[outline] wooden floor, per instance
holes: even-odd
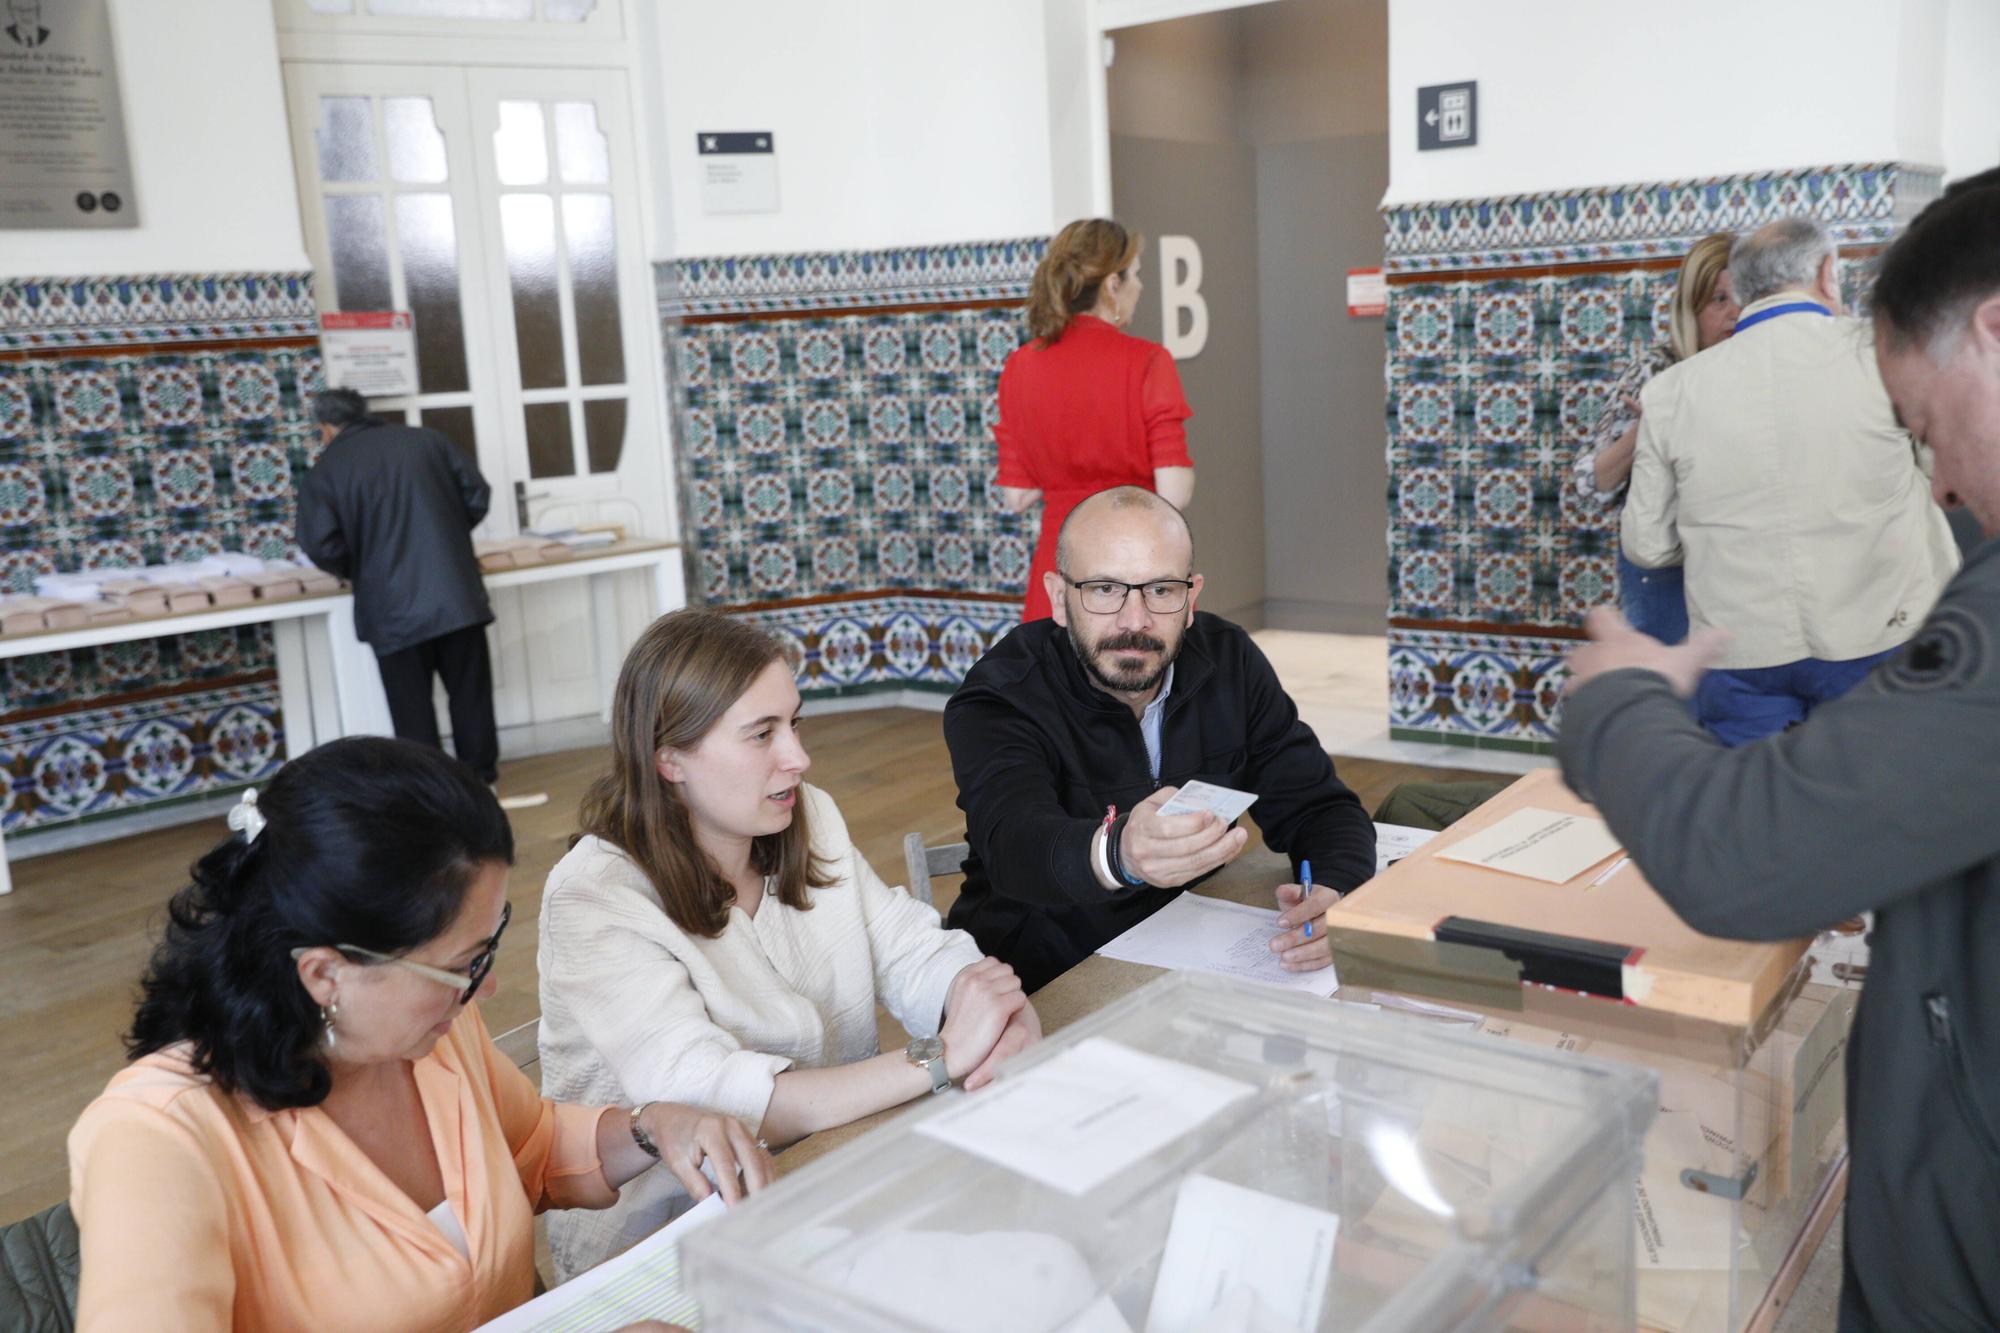
[[[135,986],[167,898],[184,882],[185,868],[226,833],[217,819],[20,862],[14,868],[15,893],[0,899],[0,1134],[0,1222],[33,1213],[67,1195],[64,1139],[74,1118],[123,1062],[119,1034],[129,1022]],[[838,800],[857,845],[890,883],[903,882],[901,839],[914,829],[935,843],[964,837],[938,714],[886,709],[809,718],[805,736],[816,761],[809,778]],[[578,798],[605,763],[606,750],[592,748],[504,764],[500,788],[506,794],[546,790],[549,804],[512,814],[518,853],[510,890],[514,916],[496,967],[501,989],[485,1006],[488,1026],[499,1033],[537,1016],[536,939],[542,882],[568,845]],[[1338,761],[1340,773],[1371,811],[1389,790],[1403,781],[1492,776],[1359,759]],[[955,879],[937,885],[941,911],[953,897]]]

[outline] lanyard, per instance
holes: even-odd
[[[1831,317],[1831,311],[1812,301],[1797,301],[1773,306],[1741,319],[1734,326],[1734,332],[1739,333],[1761,322],[1789,314],[1809,312],[1824,316]]]

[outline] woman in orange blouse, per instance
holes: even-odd
[[[69,1137],[73,1203],[82,1235],[81,1329],[469,1330],[529,1299],[534,1285],[532,1214],[548,1207],[609,1207],[621,1184],[661,1159],[698,1198],[710,1191],[700,1168],[706,1158],[727,1201],[770,1180],[770,1160],[739,1121],[658,1102],[633,1111],[549,1102],[493,1045],[472,999],[491,992],[491,962],[506,924],[511,832],[493,796],[472,772],[423,745],[356,737],[321,747],[284,767],[262,797],[231,812],[236,834],[195,864],[192,885],[174,897],[128,1042],[134,1060],[85,1111]]]
[[[1120,485],[1144,486],[1184,509],[1193,493],[1194,473],[1182,424],[1190,415],[1172,358],[1162,346],[1120,332],[1130,320],[1143,290],[1138,271],[1143,238],[1109,219],[1085,219],[1070,223],[1054,238],[1036,271],[1026,311],[1032,340],[1009,355],[998,380],[997,485],[1003,507],[1017,514],[1042,501],[1041,529],[1026,587],[1024,622],[1052,614],[1042,575],[1054,569],[1058,531],[1071,508],[1089,495]]]

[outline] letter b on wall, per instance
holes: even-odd
[[[1200,248],[1192,237],[1179,235],[1161,235],[1159,243],[1163,344],[1175,359],[1189,359],[1198,355],[1205,346],[1209,329],[1209,314],[1206,302],[1199,290],[1203,274]],[[1188,318],[1183,330],[1183,312]]]

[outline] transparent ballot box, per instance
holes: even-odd
[[[1659,1078],[1659,1110],[1643,1144],[1644,1169],[1630,1187],[1639,1232],[1636,1320],[1640,1328],[1667,1333],[1731,1333],[1769,1326],[1837,1210],[1845,1178],[1845,1058],[1859,984],[1866,973],[1866,923],[1850,921],[1818,940],[1726,940],[1698,933],[1648,882],[1641,867],[1620,853],[1558,881],[1496,868],[1480,849],[1509,821],[1542,831],[1600,823],[1593,809],[1546,768],[1523,777],[1342,899],[1324,919],[1344,1001],[1372,1001],[1507,1045],[1562,1049],[1653,1071]]]
[[[989,1089],[937,1098],[788,1178],[685,1240],[682,1268],[710,1333],[786,1330],[976,1330],[1087,1333],[1287,1333],[1291,1330],[1612,1330],[1634,1326],[1636,1230],[1631,1198],[1640,1145],[1660,1102],[1653,1072],[1461,1031],[1415,1018],[1199,974],[1171,973],[1010,1061]]]
[[[1371,1001],[1450,1030],[1505,1044],[1568,1051],[1657,1073],[1660,1111],[1643,1139],[1643,1167],[1629,1190],[1638,1225],[1636,1325],[1653,1333],[1733,1333],[1767,1321],[1791,1291],[1838,1209],[1846,1164],[1845,1056],[1859,990],[1809,983],[1814,959],[1802,958],[1765,1012],[1747,1026],[1656,1012],[1586,994],[1520,983],[1484,984],[1436,945],[1430,967],[1381,968],[1381,940],[1373,940],[1374,966],[1361,962],[1355,941],[1335,941],[1345,999]]]

